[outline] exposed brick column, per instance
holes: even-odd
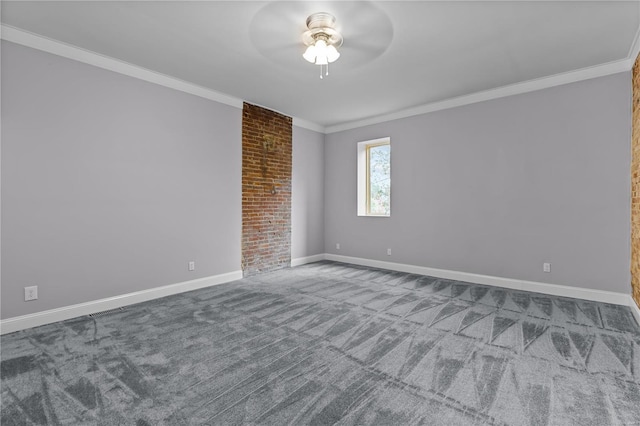
[[[242,133],[242,267],[244,276],[250,276],[262,272],[288,267],[291,261],[291,187],[292,165],[292,118],[260,107],[245,103],[243,109]]]
[[[640,307],[640,57],[638,57],[633,68],[633,95],[632,118],[632,148],[631,189],[632,193],[631,214],[631,281],[633,298]]]

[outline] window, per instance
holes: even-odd
[[[377,216],[386,217],[390,216],[390,211],[391,167],[390,138],[384,138],[375,140],[362,142],[358,143],[358,216]]]

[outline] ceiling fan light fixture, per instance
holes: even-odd
[[[311,15],[307,18],[306,23],[308,30],[303,33],[302,39],[307,48],[302,57],[309,62],[314,63],[321,66],[320,74],[320,78],[323,78],[323,65],[325,68],[325,75],[328,75],[328,64],[336,61],[341,56],[337,49],[342,45],[343,41],[342,35],[335,29],[335,17],[325,12],[319,12]]]

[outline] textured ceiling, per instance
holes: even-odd
[[[68,2],[2,1],[2,23],[155,71],[324,126],[335,126],[492,89],[617,61],[628,59],[640,22],[640,3],[633,1],[544,1],[348,2],[159,1],[74,1]],[[300,38],[307,15],[323,10],[334,14],[345,39],[341,58],[330,66],[330,77],[320,80],[318,67],[308,63],[301,57],[304,48]]]

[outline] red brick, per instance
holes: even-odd
[[[290,266],[291,246],[291,182],[292,160],[292,118],[263,108],[245,103],[243,109],[242,134],[242,207],[243,219],[242,242],[242,268],[245,276]],[[276,193],[271,193],[274,188]]]
[[[631,277],[632,295],[636,303],[640,306],[640,199],[638,196],[638,190],[640,187],[640,57],[638,57],[633,68],[632,76],[633,94],[632,121],[632,159],[631,172],[632,180],[631,185],[632,189],[631,214]]]

